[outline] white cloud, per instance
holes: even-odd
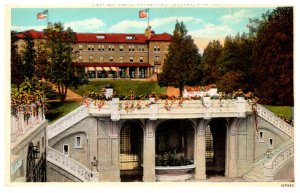
[[[190,31],[189,34],[196,37],[200,37],[207,38],[216,39],[221,38],[223,39],[226,35],[233,34],[234,32],[234,31],[230,26],[226,25],[219,25],[209,24],[205,24],[204,27],[198,30]]]
[[[97,32],[95,33],[103,31],[102,28],[105,24],[102,20],[95,18],[91,18],[87,19],[75,21],[64,23],[64,26],[65,28],[70,27],[76,32],[90,32],[92,33]],[[15,31],[25,31],[31,29],[33,29],[39,31],[44,31],[42,30],[46,28],[46,25],[41,25],[37,26],[12,26],[11,29]]]
[[[86,19],[77,21],[68,22],[63,25],[66,27],[70,27],[76,32],[91,32],[91,33],[95,32],[99,32],[103,31],[102,28],[105,24],[102,20],[95,18],[88,18],[90,19]]]
[[[134,29],[142,29],[146,28],[147,24],[147,21],[126,20],[124,20],[112,26],[109,30],[109,31],[118,33],[119,32],[123,33],[129,31],[127,30],[134,31],[136,30]],[[153,28],[164,25],[172,23],[175,24],[176,20],[185,22],[203,23],[205,22],[201,19],[200,19],[193,17],[167,17],[165,18],[156,18],[152,20],[151,20],[150,24],[152,27]]]
[[[221,16],[220,19],[223,23],[238,23],[244,20],[245,19],[250,18],[255,15],[249,10],[241,9],[243,10],[240,10],[234,13]]]

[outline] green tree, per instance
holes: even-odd
[[[46,79],[47,75],[48,57],[47,58],[48,54],[46,48],[45,42],[39,41],[41,42],[37,42],[36,57],[35,72],[35,76],[41,79],[43,78]]]
[[[177,87],[180,91],[180,95],[182,95],[182,92],[185,85],[195,85],[201,81],[201,66],[200,68],[201,55],[200,55],[197,47],[194,43],[193,39],[187,34],[187,30],[183,22],[180,23],[176,20],[175,28],[172,41],[169,46],[168,53],[167,53],[162,72],[158,77],[158,80],[160,84],[168,85]]]
[[[257,37],[253,51],[253,74],[255,74],[255,94],[259,97],[261,102],[263,103],[279,105],[293,105],[294,101],[293,96],[293,7],[279,7],[274,10],[263,15],[263,16],[257,31]]]
[[[219,77],[219,75],[217,67],[217,60],[219,57],[222,51],[222,45],[221,45],[219,40],[212,40],[214,41],[210,41],[204,50],[201,62],[201,68],[203,72],[202,84],[206,85],[210,84],[214,84],[218,81]]]
[[[71,28],[64,29],[63,24],[59,23],[54,23],[53,25],[49,25],[44,31],[46,37],[46,41],[47,49],[49,52],[49,63],[47,69],[47,79],[48,79],[57,86],[60,97],[60,101],[63,102],[65,101],[67,93],[67,89],[71,86],[78,87],[76,86],[81,85],[87,82],[87,76],[83,68],[75,67],[72,64],[72,60],[76,56],[76,52],[72,50],[72,46],[76,43],[76,35]]]
[[[225,39],[223,48],[219,58],[218,57],[217,63],[218,71],[221,77],[218,83],[219,88],[223,91],[228,90],[226,91],[233,92],[229,88],[235,89],[237,86],[245,91],[248,91],[252,89],[252,79],[251,67],[252,61],[251,59],[252,55],[252,51],[254,44],[253,38],[249,38],[251,37],[245,33],[241,35],[237,34],[235,37],[227,36]],[[229,78],[233,78],[233,80],[227,79]],[[227,88],[223,87],[226,86]]]
[[[24,49],[21,54],[23,66],[22,68],[22,72],[23,76],[29,78],[29,79],[33,78],[35,70],[36,54],[36,52],[34,48],[34,41],[30,34],[25,33],[24,36],[24,43],[25,41]]]
[[[24,77],[22,73],[22,63],[20,54],[18,52],[18,47],[17,42],[19,39],[17,36],[15,31],[11,31],[11,68],[11,82],[12,84],[16,84],[18,88],[18,92],[19,91],[20,85],[23,81],[24,79]]]

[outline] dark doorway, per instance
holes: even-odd
[[[143,148],[143,130],[141,126],[136,122],[131,121],[126,123],[125,123],[120,132],[120,169],[121,181],[125,182],[136,181],[142,181],[143,172],[142,167],[142,162],[143,156],[142,158],[143,152],[142,154]]]
[[[226,133],[227,127],[226,129],[225,121],[222,119],[213,119],[209,124],[207,128],[205,133],[206,135],[206,173],[208,177],[213,176],[224,176],[225,174],[225,170],[226,140]]]

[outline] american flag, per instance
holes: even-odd
[[[148,12],[149,8],[144,10],[139,11],[139,18],[144,18],[148,17]]]
[[[48,10],[46,10],[37,14],[37,19],[40,20],[46,18],[47,18],[48,12]]]

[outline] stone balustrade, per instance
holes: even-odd
[[[34,128],[39,124],[44,121],[45,121],[45,116],[44,112],[42,108],[38,108],[38,112],[34,114],[32,110],[30,115],[25,115],[24,112],[20,111],[17,112],[16,115],[12,115],[11,118],[11,143],[12,143],[16,142],[18,138]]]
[[[87,117],[89,115],[88,110],[88,109],[86,106],[82,105],[75,110],[63,117],[58,120],[52,124],[47,127],[47,138],[50,139],[54,137],[65,130],[69,128],[80,121]]]
[[[262,106],[261,105],[257,105],[256,110],[257,108],[257,114],[264,119],[279,129],[286,134],[291,137],[293,137],[294,133],[294,128],[290,125],[278,117],[273,113]]]
[[[96,181],[92,178],[91,171],[89,169],[73,159],[70,158],[64,155],[60,152],[48,146],[47,147],[47,161],[63,169],[77,178],[82,181],[85,182]]]
[[[273,178],[277,171],[283,166],[291,159],[294,157],[294,141],[292,137],[291,139],[284,144],[283,144],[281,148],[280,147],[276,149],[278,151],[270,151],[266,153],[266,155],[264,163],[264,170],[265,180],[268,181],[273,181]]]
[[[252,109],[251,105],[245,100],[226,100],[212,99],[209,97],[203,97],[203,100],[184,100],[183,102],[178,100],[173,101],[171,100],[163,100],[153,101],[153,99],[148,100],[144,100],[120,101],[118,99],[114,99],[111,101],[91,101],[89,105],[89,113],[96,117],[111,117],[112,120],[116,121],[120,119],[147,119],[154,120],[158,119],[195,118],[202,118],[209,119],[215,117],[245,117],[246,113],[252,113]]]

